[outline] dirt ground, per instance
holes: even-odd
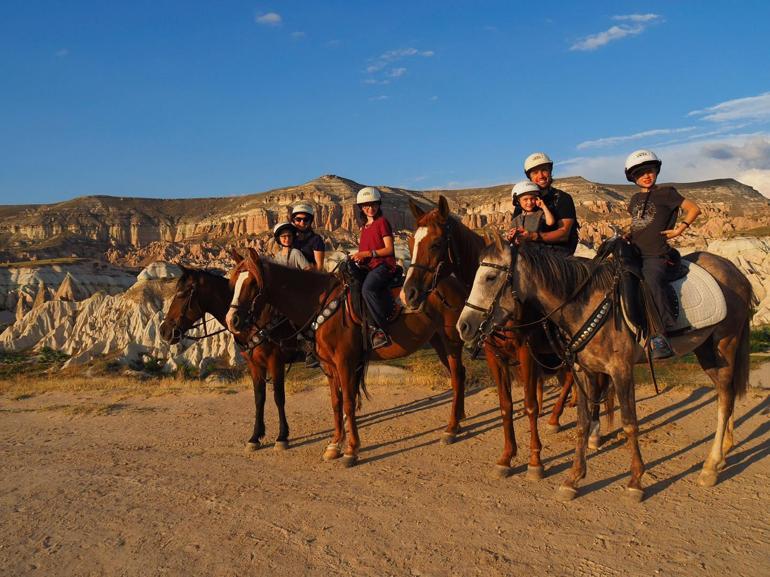
[[[253,407],[250,391],[116,398],[114,393],[50,393],[19,399],[0,398],[0,536],[0,575],[132,575],[272,575],[289,576],[372,575],[457,576],[538,575],[618,576],[629,575],[768,575],[770,561],[770,396],[756,388],[737,404],[736,446],[716,488],[704,489],[695,484],[715,423],[714,393],[710,388],[672,389],[657,397],[647,386],[638,389],[647,500],[637,505],[623,498],[630,456],[613,435],[588,460],[589,471],[578,499],[566,505],[555,500],[556,490],[572,460],[574,409],[567,410],[562,433],[543,433],[546,479],[532,482],[525,479],[527,425],[520,416],[516,421],[519,449],[514,476],[500,480],[490,474],[502,447],[495,390],[487,388],[469,392],[464,434],[455,445],[444,446],[438,440],[449,413],[449,392],[411,386],[373,386],[361,418],[362,462],[352,470],[320,459],[330,434],[331,410],[325,387],[292,394],[287,401],[293,446],[283,453],[268,447],[251,454],[243,450],[252,427]],[[276,409],[268,402],[268,439],[276,434]],[[550,407],[556,391],[550,388],[546,396]]]

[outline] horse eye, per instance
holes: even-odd
[[[490,274],[486,276],[486,281],[489,282],[490,282],[496,279],[497,278],[497,274]]]

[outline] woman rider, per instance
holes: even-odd
[[[671,262],[679,262],[679,253],[666,242],[679,236],[690,227],[701,211],[696,203],[683,197],[676,189],[670,186],[659,187],[655,184],[663,162],[650,150],[637,150],[628,156],[625,163],[625,173],[627,180],[636,184],[640,190],[630,198],[628,209],[632,219],[629,239],[639,250],[643,259],[642,274],[649,288],[665,330],[669,330],[674,324],[674,320],[669,301],[664,291],[667,282],[666,274]],[[672,356],[673,352],[665,336],[661,334],[653,337],[652,341],[654,358],[666,358]],[[675,225],[680,206],[684,213],[683,219]]]
[[[385,330],[388,320],[395,314],[395,302],[388,286],[396,274],[397,267],[394,255],[394,243],[391,225],[382,213],[381,206],[382,195],[378,189],[373,187],[365,187],[358,192],[356,200],[363,222],[360,236],[359,249],[351,258],[361,267],[368,270],[362,286],[363,297],[373,317],[376,328],[371,335],[372,348],[376,349],[388,345],[391,341]]]
[[[286,266],[305,270],[311,267],[310,264],[301,252],[292,246],[296,233],[296,228],[289,222],[277,223],[273,230],[274,238],[277,244],[277,248],[273,255],[273,260],[277,263]]]
[[[291,220],[297,231],[293,247],[302,252],[306,259],[315,266],[316,270],[322,271],[323,267],[325,252],[325,244],[321,236],[314,232],[312,226],[314,218],[314,209],[312,205],[303,202],[294,206],[291,213]]]

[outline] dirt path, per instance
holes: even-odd
[[[753,391],[737,405],[736,446],[716,488],[703,490],[695,483],[715,422],[714,392],[707,388],[671,390],[656,398],[644,387],[639,392],[648,498],[637,506],[623,500],[629,452],[613,438],[589,458],[589,472],[579,499],[566,505],[555,501],[556,489],[571,461],[573,409],[566,413],[567,431],[544,435],[545,480],[526,481],[522,451],[513,477],[497,481],[490,474],[501,447],[496,395],[490,388],[471,393],[467,402],[466,435],[454,446],[442,446],[438,439],[448,414],[448,394],[415,387],[372,387],[373,400],[365,404],[361,430],[363,447],[360,466],[348,470],[319,460],[328,438],[331,413],[326,389],[315,389],[288,397],[293,448],[283,453],[268,448],[252,454],[242,452],[253,422],[250,392],[134,398],[113,402],[114,395],[47,394],[24,400],[0,399],[0,452],[3,470],[0,485],[0,575],[298,575],[542,575],[767,575],[770,559],[770,400],[765,391]],[[520,449],[527,446],[527,425],[518,417],[516,427]],[[268,407],[268,436],[276,433],[274,408]]]

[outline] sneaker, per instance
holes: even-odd
[[[658,360],[669,358],[675,355],[674,354],[667,339],[663,335],[659,335],[652,338],[652,358]]]
[[[306,353],[305,362],[305,368],[316,368],[320,367],[320,363],[313,351]]]
[[[388,335],[381,329],[376,329],[370,334],[372,350],[374,350],[390,345],[391,341]]]

